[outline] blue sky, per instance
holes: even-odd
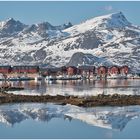
[[[30,1],[19,2],[21,1],[9,2],[5,1],[5,2],[0,1],[0,19],[1,21],[6,19],[10,17],[12,17],[26,24],[38,23],[43,21],[47,21],[54,25],[57,25],[65,23],[70,21],[74,24],[77,24],[87,19],[94,18],[92,17],[103,15],[120,11],[122,11],[129,21],[135,24],[140,25],[140,1],[135,2],[117,1],[113,2],[109,1],[108,2],[104,1],[88,1],[90,2],[82,1],[68,1],[41,1],[43,2],[37,1]]]

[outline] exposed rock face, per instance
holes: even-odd
[[[2,25],[1,23],[0,32],[0,37],[5,37],[13,35],[17,33],[18,32],[22,31],[22,30],[27,26],[19,21],[16,21],[12,18],[8,18],[10,19],[6,20],[6,23],[5,21]]]
[[[109,66],[112,65],[110,62],[102,58],[102,59],[92,55],[93,54],[85,54],[81,52],[78,52],[74,54],[73,55],[70,60],[68,64],[66,65],[71,66],[77,66],[75,67],[82,65],[100,65],[100,64]]]

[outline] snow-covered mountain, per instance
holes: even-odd
[[[4,21],[0,22],[0,37],[2,38],[6,37],[13,36],[24,29],[24,28],[27,26],[19,21],[16,21],[12,18],[7,19],[4,23]]]
[[[140,27],[133,24],[126,19],[122,12],[117,12],[119,13],[115,13],[90,19],[84,22],[74,26],[70,23],[59,26],[54,26],[47,22],[39,23],[41,24],[26,25],[20,22],[13,19],[9,19],[5,21],[0,22],[0,60],[1,64],[47,64],[57,66],[62,66],[68,64],[76,66],[83,63],[93,65],[128,65],[134,71],[140,71]],[[74,54],[80,54],[79,56],[86,59],[80,60],[76,60]],[[71,63],[74,58],[75,64]]]
[[[121,131],[124,129],[128,122],[132,120],[140,117],[140,107],[138,106],[118,107],[103,107],[85,108],[79,107],[72,105],[64,105],[66,106],[56,105],[51,103],[45,104],[38,104],[30,103],[28,104],[15,104],[8,106],[10,105],[4,105],[0,107],[0,122],[11,126],[15,124],[16,123],[20,123],[23,121],[30,119],[37,121],[41,121],[46,122],[50,121],[54,118],[68,119],[69,120],[76,119],[88,124],[99,127],[104,128],[117,130]]]

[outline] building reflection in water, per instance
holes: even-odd
[[[90,95],[104,94],[112,94],[116,93],[121,94],[140,94],[140,89],[139,84],[140,86],[140,80],[93,80],[81,80],[59,81],[55,81],[55,83],[48,83],[48,81],[43,80],[35,82],[36,81],[15,81],[11,82],[11,85],[14,86],[24,87],[24,90],[20,91],[13,91],[13,93],[20,94],[36,94],[40,95],[45,94],[49,94],[54,95],[58,94],[63,95],[77,95],[81,96],[85,95]]]

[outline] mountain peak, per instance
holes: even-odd
[[[15,21],[14,18],[11,17],[7,19],[6,22],[13,21]]]
[[[111,15],[122,16],[123,15],[124,16],[123,12],[119,11],[119,12],[112,13]]]
[[[122,12],[116,12],[118,13],[114,13],[103,16],[97,17],[93,19],[102,23],[100,24],[104,24],[106,27],[111,28],[123,28],[123,27],[131,25],[131,24],[126,18]]]
[[[113,13],[107,16],[110,16],[111,19],[115,19],[114,18],[118,20],[121,20],[127,23],[128,24],[130,24],[123,13],[120,11],[121,12]]]
[[[20,24],[25,25],[18,20],[13,19],[15,18],[8,18],[5,22],[4,20],[5,25],[4,23],[5,27],[7,25],[13,25]]]
[[[70,28],[66,29],[67,32],[75,34],[76,32],[76,34],[80,33],[84,33],[84,32],[93,30],[97,30],[101,29],[100,30],[108,28],[113,29],[118,29],[116,30],[123,28],[127,27],[125,26],[130,26],[131,24],[125,17],[123,13],[121,12],[116,12],[118,13],[114,13],[106,15],[95,17],[85,21],[86,22],[83,22],[80,24],[73,26]]]
[[[26,28],[26,25],[17,20],[16,20],[12,18],[8,18],[7,20],[0,22],[0,28],[2,35],[1,37],[4,36],[18,32],[23,30],[24,28],[25,26]]]
[[[124,12],[118,11],[120,12],[117,12],[109,14],[108,14],[100,17],[108,16],[109,17],[121,17],[121,16],[125,17],[123,13]]]

